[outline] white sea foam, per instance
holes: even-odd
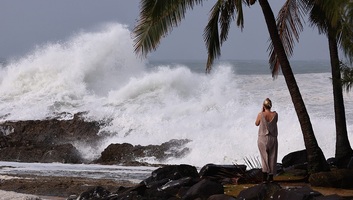
[[[0,190],[0,200],[24,200],[37,199],[41,199],[45,200],[48,198],[41,198],[38,196],[27,194],[20,193],[9,191]]]
[[[19,175],[43,176],[62,177],[83,177],[95,179],[106,179],[121,180],[125,180],[136,183],[140,182],[150,176],[152,171],[156,169],[155,167],[146,167],[140,166],[136,167],[130,166],[130,167],[111,165],[84,164],[74,164],[52,163],[34,163],[12,162],[4,162],[0,161],[0,166],[2,166],[0,170],[0,179],[14,179]]]
[[[0,90],[2,106],[1,107],[1,115],[11,113],[8,119],[18,120],[19,119],[41,119],[54,112],[59,112],[63,110],[74,112],[82,109],[85,104],[95,101],[102,95],[106,95],[110,90],[114,90],[122,85],[132,77],[140,72],[144,66],[141,60],[136,59],[133,49],[129,31],[125,26],[117,24],[108,24],[103,27],[101,31],[93,33],[80,33],[65,42],[59,43],[49,43],[44,46],[38,47],[35,51],[30,53],[17,61],[13,61],[1,70],[0,82],[1,80]]]
[[[254,124],[255,118],[260,109],[263,99],[270,97],[273,101],[273,109],[279,112],[279,159],[289,152],[304,149],[303,139],[297,117],[283,76],[273,80],[270,74],[251,74],[237,73],[238,69],[252,67],[251,63],[238,62],[217,64],[210,75],[193,71],[188,65],[154,65],[150,63],[148,69],[144,61],[135,56],[129,30],[125,26],[110,23],[97,32],[89,33],[79,33],[64,43],[49,43],[18,60],[10,62],[6,67],[0,69],[0,112],[1,120],[40,119],[63,112],[75,113],[81,111],[88,111],[87,118],[93,120],[109,120],[109,125],[103,127],[100,134],[108,134],[112,135],[100,147],[86,147],[79,143],[75,144],[87,158],[97,157],[109,144],[126,142],[139,145],[158,144],[174,139],[189,139],[193,141],[186,145],[191,149],[190,153],[181,159],[170,159],[164,163],[185,163],[201,166],[208,163],[226,164],[243,162],[243,157],[257,157],[258,153],[256,142],[257,138],[257,128]],[[295,75],[311,119],[318,142],[327,157],[334,156],[335,136],[332,91],[329,73],[304,73]],[[351,96],[345,94],[349,138],[352,138],[353,121],[352,116],[353,105]]]

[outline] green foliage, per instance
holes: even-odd
[[[299,35],[303,30],[303,25],[301,21],[306,13],[308,13],[311,8],[307,1],[303,0],[300,1],[296,0],[287,0],[280,10],[276,20],[277,24],[278,32],[285,50],[288,57],[292,55],[295,42],[299,42]],[[271,43],[268,49],[270,52],[270,58],[269,62],[273,77],[277,77],[280,70],[280,65],[276,53],[275,53],[273,44]]]
[[[243,10],[242,3],[248,4],[246,1],[238,0],[218,0],[212,8],[210,12],[210,16],[209,21],[207,25],[204,30],[204,39],[208,52],[208,57],[206,69],[207,72],[210,72],[213,61],[221,55],[221,51],[220,47],[227,39],[231,22],[236,19],[237,26],[243,29],[244,25]],[[221,32],[219,34],[219,28]]]
[[[192,9],[194,6],[202,3],[202,0],[141,0],[140,5],[141,5],[140,12],[140,18],[138,21],[137,25],[134,29],[135,39],[134,37],[135,45],[135,52],[145,56],[150,52],[158,47],[159,44],[162,37],[166,36],[174,27],[179,25],[180,21],[185,18],[185,14],[187,9]]]
[[[342,25],[340,28],[339,32],[341,33],[339,39],[341,47],[346,56],[352,64],[353,60],[353,1],[350,1],[345,4],[343,12]]]
[[[161,39],[171,32],[174,27],[178,26],[181,20],[185,18],[186,11],[193,8],[196,5],[201,5],[203,1],[201,0],[141,0],[140,5],[140,17],[133,31],[134,32],[135,52],[142,56],[146,56],[150,52],[157,49]],[[220,46],[227,40],[231,22],[236,21],[237,26],[243,28],[244,24],[243,11],[242,4],[249,5],[249,3],[245,0],[217,0],[210,12],[210,16],[209,21],[204,30],[204,39],[208,52],[208,59],[206,68],[206,72],[210,72],[214,59],[218,58],[221,54]]]
[[[353,1],[349,0],[316,0],[312,10],[311,11],[309,20],[312,26],[318,27],[320,34],[332,35],[337,38],[338,45],[344,53],[347,58],[352,62],[353,60]]]
[[[279,12],[277,19],[277,28],[288,57],[292,56],[294,45],[294,43],[299,41],[299,35],[303,28],[301,21],[304,15],[309,14],[309,21],[311,25],[317,27],[320,34],[329,34],[329,30],[334,31],[330,33],[336,37],[339,46],[349,60],[353,63],[353,1],[349,0],[287,0]],[[273,76],[276,77],[280,69],[280,66],[272,44],[269,45],[270,56],[270,66]]]
[[[342,84],[342,87],[345,88],[346,92],[348,92],[352,89],[353,83],[353,68],[351,67],[349,67],[345,64],[341,62],[341,70],[342,76],[341,80]]]

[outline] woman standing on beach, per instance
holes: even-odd
[[[259,126],[258,137],[258,146],[260,153],[262,166],[263,178],[263,182],[265,183],[269,182],[273,182],[273,177],[276,173],[277,156],[278,150],[278,142],[277,140],[278,130],[277,126],[278,116],[277,112],[271,111],[272,103],[270,99],[266,98],[263,103],[262,111],[258,115],[255,122],[255,126]]]

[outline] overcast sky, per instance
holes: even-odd
[[[27,53],[37,45],[43,44],[47,42],[53,42],[65,40],[75,33],[80,31],[93,29],[103,23],[112,22],[116,22],[128,25],[129,29],[132,30],[138,17],[139,11],[139,0],[0,0],[0,58],[7,58],[18,57]],[[149,55],[149,59],[206,59],[207,56],[202,34],[208,18],[208,13],[215,1],[204,1],[203,6],[198,6],[193,10],[189,10],[185,19],[182,21],[180,26],[175,28],[166,38],[162,39],[161,43],[158,49]],[[258,3],[249,8],[245,8],[245,26],[243,32],[233,24],[227,41],[222,48],[222,55],[221,59],[268,59],[268,54],[267,49],[269,36],[261,9]],[[300,43],[296,45],[294,52],[293,60],[329,60],[327,39],[322,35],[318,35],[318,31],[310,26],[306,25],[301,35]],[[276,15],[279,9],[283,4],[285,0],[269,0]]]

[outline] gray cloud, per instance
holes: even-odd
[[[2,0],[0,3],[0,57],[6,58],[13,57],[17,57],[25,54],[36,46],[49,42],[54,42],[64,40],[82,29],[87,30],[92,29],[100,24],[108,22],[117,22],[128,25],[130,30],[132,30],[138,17],[139,9],[139,0],[105,0],[101,1],[93,0],[18,0]],[[196,7],[193,11],[189,11],[185,20],[183,20],[180,26],[175,28],[167,37],[162,40],[158,49],[149,55],[149,59],[206,59],[206,49],[203,40],[203,30],[206,25],[208,17],[208,11],[212,8],[213,1],[205,1],[203,6]],[[257,4],[249,8],[245,8],[245,27],[242,33],[233,23],[228,40],[222,48],[222,55],[221,59],[267,59],[268,35],[265,22],[259,5]],[[301,41],[296,46],[293,59],[300,60],[307,60],[328,59],[328,48],[326,39],[323,35],[319,36],[317,30],[306,26],[304,31],[301,36]],[[276,13],[285,0],[276,1],[270,0]]]

